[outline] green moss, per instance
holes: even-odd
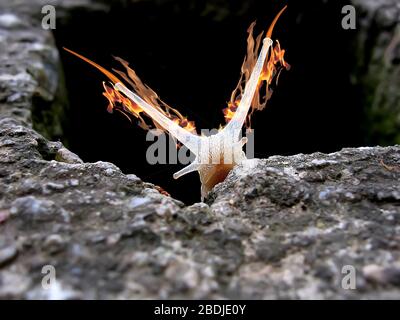
[[[34,129],[50,140],[61,140],[65,146],[68,146],[68,142],[66,136],[63,134],[66,121],[66,115],[68,108],[68,102],[63,70],[60,63],[57,70],[58,76],[58,83],[56,91],[53,95],[47,92],[43,89],[39,87],[36,93],[33,97],[32,104],[32,120]],[[43,71],[42,75],[39,74],[39,79],[46,76]]]

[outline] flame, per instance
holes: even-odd
[[[133,102],[122,93],[114,88],[115,83],[127,83],[143,100],[190,133],[197,134],[194,122],[190,121],[176,110],[165,103],[158,96],[151,88],[144,84],[136,74],[134,70],[130,68],[128,62],[118,57],[113,57],[124,67],[125,71],[113,69],[111,70],[122,78],[124,82],[112,73],[91,60],[69,49],[65,48],[64,49],[90,64],[107,76],[110,81],[110,85],[103,83],[104,90],[103,94],[107,99],[109,103],[107,109],[108,112],[119,111],[132,122],[131,116],[135,117],[139,122],[139,126],[144,129],[148,130],[154,127],[158,129],[164,130],[161,126],[150,117],[146,113],[141,107]],[[282,49],[278,40],[269,52],[269,56],[266,61],[258,81],[258,85],[251,104],[251,108],[246,119],[246,127],[251,129],[251,117],[255,110],[263,110],[267,102],[271,97],[273,91],[271,88],[274,78],[278,82],[279,76],[282,69],[290,70],[290,66],[285,60],[285,50]],[[263,31],[254,40],[253,33],[255,22],[248,27],[247,52],[241,68],[241,75],[238,83],[236,87],[232,92],[230,100],[223,112],[226,124],[232,119],[239,105],[245,86],[249,79],[257,60],[261,42],[263,38]],[[266,38],[271,38],[273,30],[279,18],[286,8],[286,5],[276,16],[270,26],[266,34]]]
[[[273,30],[276,24],[283,12],[287,9],[287,5],[281,9],[281,10],[275,17],[268,30],[266,34],[266,37],[271,39],[272,37]]]
[[[108,77],[110,81],[110,86],[103,82],[104,91],[103,94],[107,99],[109,103],[106,110],[111,113],[115,110],[119,111],[121,113],[131,121],[131,115],[138,119],[140,127],[146,130],[156,128],[165,131],[162,127],[144,112],[140,106],[136,104],[130,99],[114,88],[114,84],[119,83],[125,83],[112,73],[91,60],[69,49],[65,48],[64,49],[85,61],[95,67]],[[186,130],[194,134],[197,134],[195,125],[193,121],[190,121],[175,109],[163,102],[153,90],[142,82],[133,69],[130,68],[128,62],[118,57],[113,57],[125,67],[125,72],[113,69],[127,84],[131,86],[138,95],[146,102]],[[149,118],[151,122],[145,121]]]
[[[107,106],[107,110],[110,114],[115,110],[120,112],[127,117],[130,122],[132,122],[128,114],[132,115],[139,119],[140,126],[145,129],[149,129],[144,120],[140,114],[143,110],[136,104],[119,92],[112,87],[103,82],[103,86],[105,91],[103,92],[103,96],[105,96],[109,102],[109,105]]]
[[[276,43],[269,52],[269,56],[263,68],[253,100],[251,105],[251,109],[246,120],[246,127],[251,129],[251,118],[254,111],[264,109],[268,100],[271,98],[273,90],[272,91],[271,85],[276,78],[276,84],[277,84],[281,70],[283,69],[289,70],[290,66],[285,60],[285,50],[281,48],[279,41],[276,41]],[[247,53],[242,65],[240,78],[236,87],[232,92],[230,100],[226,108],[222,109],[226,123],[228,123],[232,119],[239,104],[244,90],[245,85],[249,79],[252,71],[256,63],[263,34],[262,31],[254,40],[253,31],[256,22],[254,22],[248,27],[247,49]],[[275,18],[267,32],[267,37],[271,37],[273,29],[280,16],[286,8],[285,6]]]
[[[224,109],[223,110],[224,117],[227,123],[231,120],[235,113],[239,105],[240,101],[239,99],[232,102],[233,101],[230,101],[228,102],[228,106]]]
[[[196,132],[195,124],[194,121],[190,121],[186,118],[176,118],[172,120],[183,128],[184,128],[188,131],[194,133],[192,132]]]

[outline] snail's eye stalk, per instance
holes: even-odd
[[[277,15],[263,38],[261,33],[254,41],[253,34],[254,23],[250,26],[247,42],[247,54],[242,66],[242,73],[238,85],[232,93],[228,107],[223,110],[227,124],[216,134],[207,137],[197,135],[194,123],[183,116],[179,112],[162,101],[154,91],[142,83],[135,73],[123,59],[116,58],[123,66],[126,72],[113,70],[118,76],[85,57],[68,49],[64,49],[87,62],[102,72],[110,80],[111,84],[104,84],[105,91],[103,94],[109,101],[108,111],[117,110],[129,118],[132,116],[138,120],[141,127],[147,129],[154,127],[169,133],[175,139],[184,145],[195,155],[195,159],[191,164],[172,175],[176,179],[190,172],[198,171],[202,185],[201,190],[202,201],[217,183],[223,181],[232,168],[246,158],[242,149],[247,140],[246,138],[240,138],[243,125],[250,126],[250,118],[255,110],[262,110],[273,92],[269,89],[273,79],[277,78],[282,68],[290,69],[284,58],[285,52],[277,41],[275,47],[271,38],[274,26],[286,7],[284,7]],[[263,86],[265,94],[261,94]]]
[[[149,104],[136,94],[128,89],[120,81],[113,86],[116,90],[123,93],[127,97],[135,104],[139,106],[143,111],[148,116],[163,129],[171,134],[174,138],[178,140],[182,143],[192,152],[196,155],[198,154],[198,149],[200,137],[191,133],[180,126],[158,110]]]

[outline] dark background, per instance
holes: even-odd
[[[84,55],[108,69],[120,66],[111,56],[119,56],[127,60],[142,80],[157,92],[162,99],[196,122],[197,128],[215,129],[224,121],[222,112],[239,78],[241,65],[246,51],[247,28],[253,20],[257,20],[256,33],[267,29],[273,18],[284,5],[288,4],[288,8],[277,24],[273,38],[279,40],[286,51],[286,59],[292,66],[291,70],[281,74],[280,82],[265,110],[254,115],[252,124],[255,131],[255,157],[265,158],[271,155],[289,155],[298,153],[331,152],[350,146],[368,145],[361,122],[362,111],[358,89],[350,85],[352,38],[353,30],[343,30],[341,26],[343,1],[331,1],[324,5],[319,1],[280,0],[248,1],[184,1],[161,1],[117,2],[109,13],[78,12],[67,24],[57,28],[55,34],[58,45],[67,47]],[[192,173],[175,181],[171,174],[181,169],[180,165],[149,165],[146,160],[146,150],[150,143],[145,141],[146,132],[130,122],[119,113],[107,114],[106,107],[108,102],[102,95],[102,81],[107,79],[97,70],[66,52],[61,52],[70,105],[65,137],[69,147],[85,161],[109,161],[120,167],[125,174],[134,173],[142,179],[159,185],[176,198],[190,204],[200,200],[200,185],[197,173]]]

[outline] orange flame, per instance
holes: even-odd
[[[132,122],[130,114],[139,120],[139,126],[147,130],[151,129],[153,127],[163,130],[164,129],[149,117],[153,124],[149,124],[141,114],[147,116],[140,106],[134,103],[120,92],[114,89],[113,85],[119,82],[124,83],[112,73],[91,60],[69,49],[65,48],[64,49],[90,64],[99,70],[111,80],[111,86],[103,83],[104,90],[103,94],[107,99],[109,103],[107,111],[111,113],[115,110],[120,112]],[[156,109],[188,131],[192,133],[196,134],[196,130],[194,122],[181,115],[177,110],[169,106],[159,98],[157,94],[149,87],[143,83],[126,61],[120,58],[116,57],[114,58],[121,63],[125,69],[125,72],[113,69],[126,83],[130,85],[141,98]]]
[[[271,97],[273,91],[270,86],[275,78],[278,83],[279,76],[282,69],[290,70],[290,65],[284,60],[285,50],[281,49],[280,42],[276,40],[276,44],[271,49],[269,53],[269,57],[265,64],[262,72],[260,76],[258,86],[251,105],[251,110],[248,115],[246,121],[246,127],[251,129],[251,119],[252,115],[255,110],[263,110],[265,107],[267,102]],[[253,35],[253,30],[256,22],[253,22],[248,29],[247,48],[247,53],[241,68],[241,75],[238,83],[236,87],[233,91],[227,107],[222,110],[227,124],[232,119],[239,104],[244,90],[245,85],[249,79],[252,71],[256,63],[263,33],[261,32],[254,40]],[[274,26],[281,15],[286,8],[286,6],[278,13],[267,32],[267,37],[271,37]]]
[[[231,101],[228,102],[228,106],[224,109],[223,110],[224,117],[227,123],[232,119],[238,107],[240,100],[238,99],[233,102]]]
[[[112,73],[91,60],[69,49],[63,48],[67,51],[92,65],[106,75],[111,82],[110,86],[103,83],[104,90],[103,95],[108,99],[109,103],[107,109],[110,113],[116,110],[120,112],[131,121],[131,115],[138,119],[141,128],[148,130],[154,127],[162,130],[164,129],[160,126],[147,115],[142,108],[113,87],[117,83],[125,83]],[[119,57],[114,58],[120,62],[126,71],[112,70],[119,76],[145,101],[160,112],[183,128],[192,133],[196,134],[196,130],[194,122],[190,121],[175,109],[163,102],[153,90],[142,82],[133,69],[129,68],[129,63]],[[264,109],[272,94],[271,84],[274,79],[278,81],[280,73],[283,68],[288,70],[291,66],[284,60],[285,50],[282,49],[278,40],[269,52],[269,57],[266,61],[259,79],[258,85],[252,101],[251,108],[246,120],[246,127],[251,128],[251,117],[254,111]],[[236,87],[233,91],[227,107],[222,110],[227,124],[232,119],[238,107],[246,84],[256,63],[263,33],[261,32],[254,40],[253,33],[255,22],[253,22],[248,29],[247,48],[247,53],[241,68],[241,75],[238,83]],[[279,18],[286,8],[286,5],[276,16],[270,26],[265,36],[271,38],[274,27]],[[260,93],[264,87],[264,93]],[[148,122],[149,118],[151,123]]]

